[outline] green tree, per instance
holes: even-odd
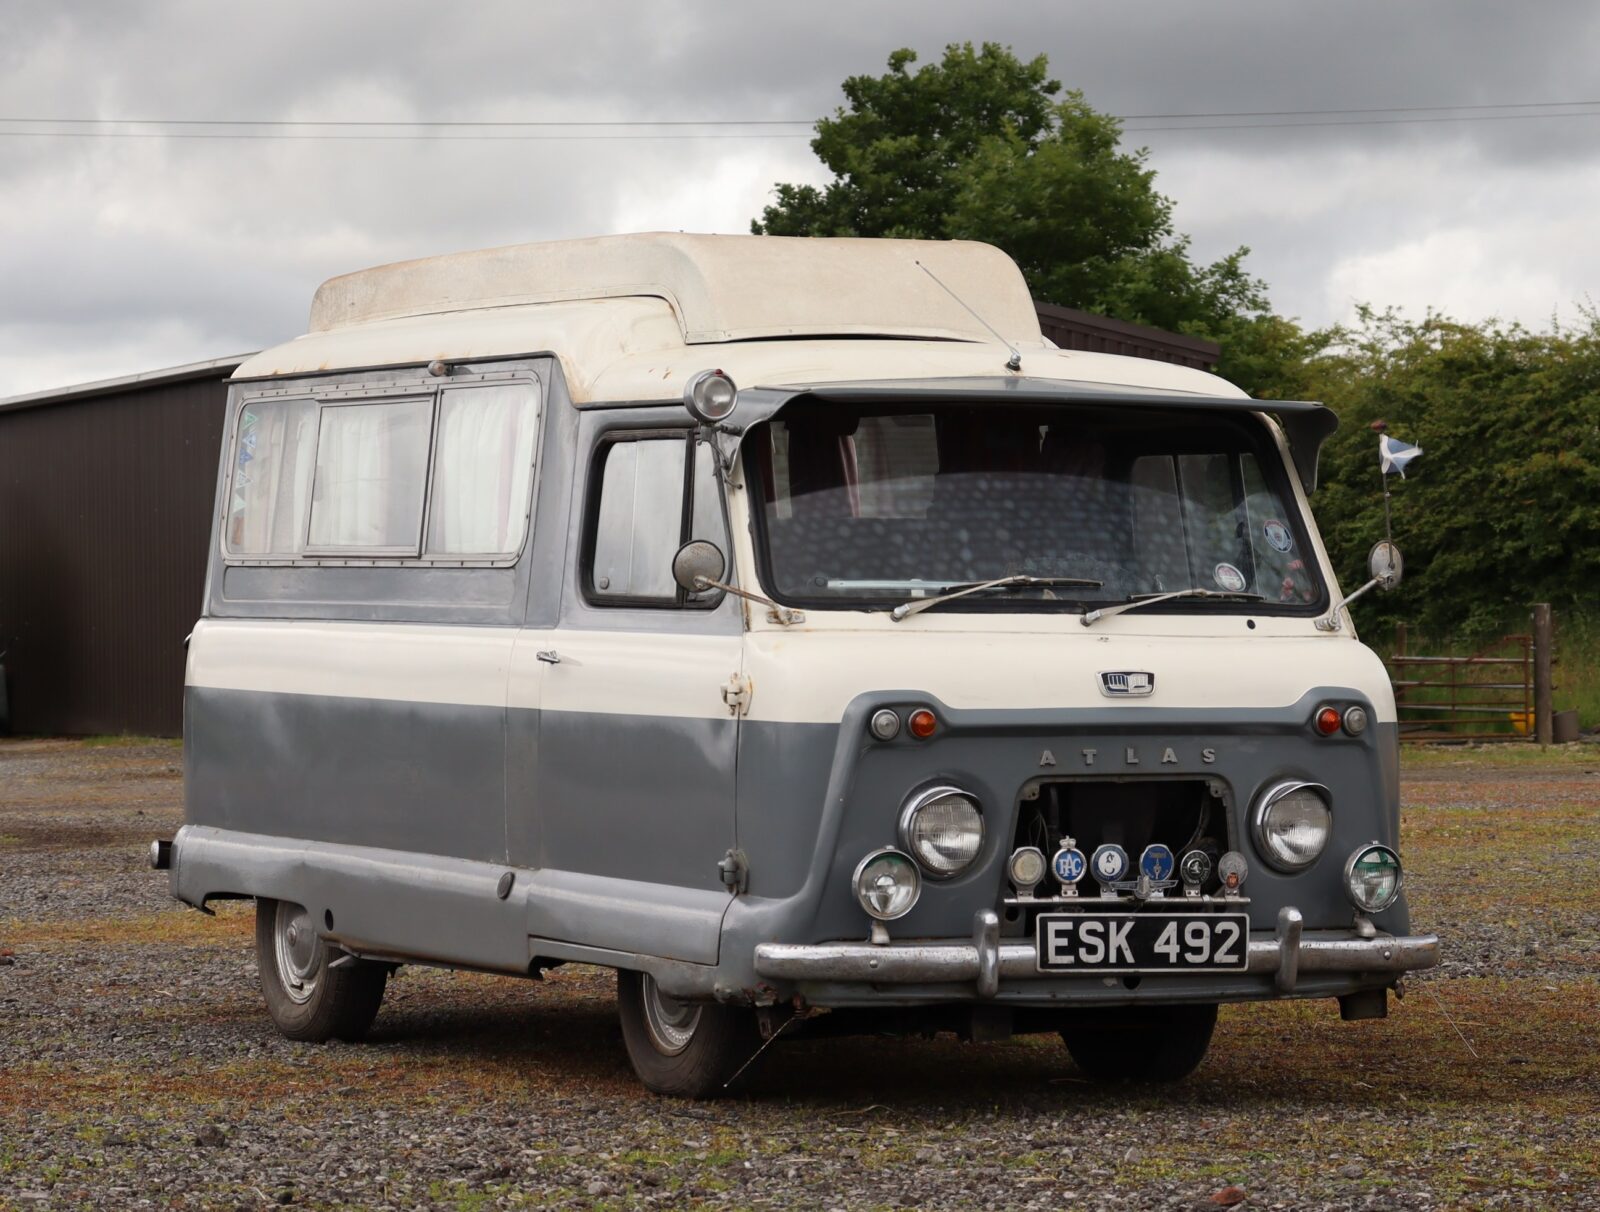
[[[1265,287],[1244,270],[1244,247],[1208,266],[1193,262],[1188,238],[1175,232],[1171,200],[1156,191],[1146,150],[1120,150],[1121,124],[1051,78],[1044,55],[1024,63],[1002,45],[948,45],[941,62],[911,70],[917,55],[905,48],[891,54],[885,76],[852,76],[842,85],[848,106],[817,122],[812,148],[836,178],[823,188],[782,183],[752,230],[755,234],[973,239],[1000,246],[1017,261],[1037,299],[1177,331],[1220,337],[1235,320],[1266,315]]]
[[[1302,365],[1304,396],[1324,400],[1341,415],[1342,424],[1323,454],[1324,485],[1316,500],[1319,523],[1341,577],[1353,586],[1363,580],[1366,551],[1382,532],[1383,516],[1374,421],[1384,419],[1397,437],[1420,445],[1425,452],[1404,481],[1391,477],[1395,534],[1407,556],[1408,580],[1394,595],[1366,598],[1360,615],[1370,628],[1405,620],[1436,636],[1485,638],[1525,619],[1530,603],[1547,600],[1567,616],[1591,613],[1600,605],[1600,317],[1586,316],[1584,326],[1541,333],[1492,321],[1470,326],[1434,314],[1415,322],[1395,313],[1362,309],[1355,328],[1317,334],[1326,344]]]

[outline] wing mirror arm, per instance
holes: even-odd
[[[1339,632],[1342,628],[1341,612],[1350,604],[1375,587],[1386,592],[1398,586],[1402,579],[1404,562],[1398,547],[1387,539],[1374,545],[1369,555],[1369,581],[1334,604],[1326,615],[1315,620],[1315,626],[1320,632]]]
[[[762,595],[740,589],[722,582],[699,576],[695,578],[695,590],[700,593],[710,589],[717,589],[743,599],[768,606],[768,618],[775,622],[786,625],[801,623],[805,621],[804,612],[782,605]]]

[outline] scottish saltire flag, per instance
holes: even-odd
[[[1395,471],[1405,478],[1405,469],[1411,460],[1423,453],[1420,447],[1404,444],[1383,433],[1380,437],[1380,463],[1383,476]]]

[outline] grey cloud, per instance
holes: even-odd
[[[0,10],[0,116],[442,119],[815,118],[839,104],[845,75],[880,72],[891,49],[907,44],[931,61],[947,42],[994,40],[1049,57],[1053,75],[1119,114],[1600,99],[1600,60],[1592,55],[1600,9],[1572,0],[1517,7],[1477,0],[1356,0],[1332,6],[1241,0],[1200,5],[1180,0],[1022,0],[980,7],[951,0],[832,3],[501,3],[342,2],[87,4],[13,0]],[[206,358],[298,331],[317,280],[368,263],[459,248],[611,230],[620,224],[741,229],[775,181],[820,178],[803,138],[666,142],[318,143],[0,138],[0,395],[31,388],[75,361],[100,374],[109,348],[126,358]],[[1595,119],[1137,134],[1203,257],[1248,243],[1280,306],[1322,323],[1346,305],[1329,294],[1337,267],[1365,257],[1361,281],[1383,290],[1382,256],[1444,227],[1523,259],[1523,278],[1581,295],[1591,266],[1537,241],[1507,244],[1506,231],[1524,223],[1558,228],[1579,221],[1596,176]]]

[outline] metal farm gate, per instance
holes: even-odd
[[[1534,608],[1532,632],[1503,636],[1466,655],[1426,655],[1409,652],[1406,625],[1396,627],[1395,650],[1389,662],[1396,700],[1401,740],[1421,741],[1520,740],[1550,744],[1552,623],[1548,605]]]

